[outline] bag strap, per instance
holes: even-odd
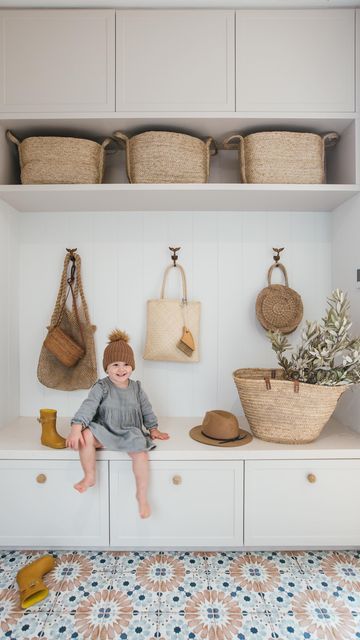
[[[271,265],[271,266],[268,271],[268,286],[271,286],[271,276],[274,269],[275,268],[280,268],[284,276],[285,280],[285,286],[287,287],[289,286],[287,272],[285,266],[279,262],[276,264]]]
[[[164,273],[161,291],[160,298],[163,299],[165,298],[165,288],[167,279],[169,272],[174,270],[179,270],[181,275],[182,283],[182,289],[183,293],[182,300],[185,305],[188,301],[187,296],[187,286],[185,272],[182,266],[178,264],[174,269],[174,265],[169,265],[166,269]]]
[[[81,261],[79,256],[70,250],[65,257],[63,271],[59,290],[50,326],[53,328],[59,325],[64,313],[68,297],[71,291],[72,299],[72,307],[80,333],[83,347],[86,350],[85,340],[76,302],[79,292],[86,321],[89,322],[89,317],[88,310],[83,291],[80,270]],[[72,264],[69,278],[67,277],[68,267],[71,260]]]

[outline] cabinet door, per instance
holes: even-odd
[[[354,10],[298,10],[238,11],[236,17],[237,77],[236,81],[237,111],[268,111],[354,112]]]
[[[355,460],[280,460],[275,461],[250,461],[245,463],[245,546],[264,546],[281,545],[294,547],[319,546],[343,546],[360,544],[360,511],[358,507],[358,497],[360,489],[360,460]]]
[[[0,112],[68,112],[115,111],[115,12],[110,10],[48,10],[8,11],[0,11],[0,45],[1,55],[0,78]]]
[[[81,495],[73,488],[73,484],[81,478],[82,473],[79,461],[35,460],[0,460],[0,545],[39,547],[73,546],[107,546],[109,541],[108,530],[108,482],[107,461],[97,462],[97,485]]]
[[[140,547],[144,548],[181,546],[179,547],[197,546],[202,548],[224,546],[242,546],[242,484],[243,462],[179,462],[151,461],[150,502],[153,512],[150,518],[143,520],[139,517],[135,497],[135,485],[130,463],[126,462],[110,462],[110,542],[112,547]]]
[[[130,11],[123,10],[116,13],[116,66],[117,70],[116,111],[235,111],[234,35],[234,11],[190,10],[172,10]]]

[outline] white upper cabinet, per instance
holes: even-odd
[[[117,111],[169,111],[235,111],[235,76],[234,61],[235,55],[234,12],[218,10],[125,10],[116,12],[116,64],[117,70],[116,107]]]
[[[115,111],[115,12],[111,10],[38,10],[18,11],[0,11],[0,48],[1,54],[0,77],[0,112],[86,112]]]
[[[354,112],[354,11],[350,9],[338,10],[245,10],[236,12],[236,111],[258,111]]]

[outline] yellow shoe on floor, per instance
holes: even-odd
[[[18,584],[20,593],[20,604],[23,609],[27,608],[46,598],[48,595],[49,591],[42,579],[44,575],[54,568],[55,564],[54,558],[50,555],[46,555],[32,562],[17,572],[16,580]]]

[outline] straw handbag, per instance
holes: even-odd
[[[126,155],[126,166],[129,183],[207,183],[210,169],[210,155],[217,152],[213,138],[208,137],[205,141],[190,135],[175,132],[149,131],[136,135],[129,139],[124,133],[117,131],[113,135],[125,145]]]
[[[79,255],[70,250],[65,257],[63,271],[58,294],[47,335],[44,341],[40,354],[37,372],[39,381],[47,387],[62,390],[88,389],[97,381],[97,371],[94,338],[94,332],[96,327],[91,324],[87,305],[84,294],[81,276],[81,260]],[[70,291],[73,303],[71,309],[67,307],[66,302]],[[68,269],[71,261],[71,273],[68,279]]]
[[[18,147],[21,184],[82,184],[101,183],[103,178],[105,150],[108,145],[112,142],[112,138],[106,138],[101,145],[90,140],[68,137],[42,136],[25,138],[21,143],[9,130],[6,137]]]
[[[325,147],[334,145],[340,136],[333,131],[322,136],[312,133],[280,131],[252,133],[244,137],[238,134],[227,137],[224,141],[223,145],[225,149],[239,149],[240,173],[240,179],[242,183],[313,184],[320,184],[326,182],[325,161]]]
[[[288,286],[288,278],[286,269],[284,265],[279,262],[270,267],[268,273],[268,286],[261,291],[258,296],[256,302],[256,316],[263,327],[267,330],[275,331],[278,330],[285,334],[289,334],[295,330],[301,321],[303,316],[303,304],[300,295],[293,289]],[[277,266],[282,272],[285,279],[285,285],[277,284],[271,284],[271,276],[273,271]]]
[[[253,435],[263,440],[279,443],[298,444],[311,442],[318,437],[335,409],[338,399],[350,385],[327,386],[304,383],[293,380],[285,380],[283,370],[257,369],[237,369],[233,375],[243,409],[250,426]]]
[[[175,268],[171,265],[165,270],[161,292],[160,299],[148,300],[147,305],[147,330],[144,354],[144,359],[148,360],[182,362],[186,363],[199,361],[200,302],[194,301],[188,301],[186,279],[184,269],[178,264]],[[181,273],[183,295],[181,299],[171,299],[165,298],[165,290],[166,282],[169,272]],[[187,344],[185,327],[193,339],[193,344],[190,350],[186,349]],[[185,342],[181,343],[184,338]]]

